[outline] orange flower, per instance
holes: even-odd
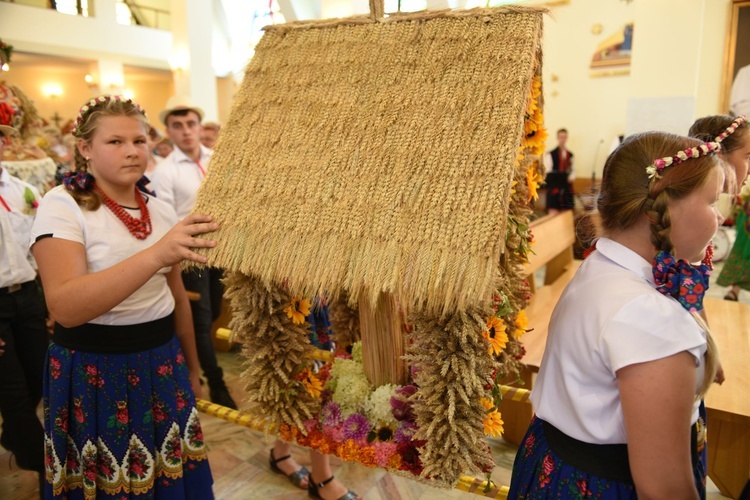
[[[310,302],[306,299],[302,299],[296,297],[292,298],[290,306],[284,309],[290,319],[291,318],[294,324],[299,325],[304,324],[306,315],[307,317],[310,313]]]
[[[544,178],[539,172],[535,164],[532,163],[528,168],[526,177],[529,193],[529,197],[527,201],[536,200],[538,199],[538,189],[540,184],[544,182]]]
[[[495,316],[491,316],[486,323],[487,329],[482,332],[483,337],[489,341],[490,345],[488,352],[492,355],[500,354],[507,344],[509,339],[506,333],[506,326],[500,319]]]
[[[396,453],[393,453],[388,459],[388,461],[386,467],[390,469],[398,470],[402,461],[402,458],[400,454]]]
[[[492,400],[488,398],[483,397],[479,400],[485,410],[491,410],[494,408],[494,404]]]
[[[316,398],[320,396],[323,389],[323,383],[313,374],[309,368],[306,368],[302,373],[300,377],[302,382],[305,387],[307,391],[311,396]]]
[[[486,436],[500,437],[504,431],[503,426],[503,422],[500,415],[499,411],[495,410],[487,414],[483,421],[484,427],[484,432]]]
[[[353,440],[349,439],[344,442],[339,444],[337,447],[337,455],[342,459],[348,461],[357,461],[358,451],[358,444]]]
[[[298,430],[296,426],[294,426],[284,423],[279,426],[279,435],[284,441],[291,442],[295,440],[298,433]]]
[[[359,454],[357,460],[360,464],[370,467],[376,467],[375,454],[375,449],[371,446],[365,446],[359,449]]]

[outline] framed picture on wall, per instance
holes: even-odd
[[[731,22],[728,37],[726,55],[724,99],[723,111],[728,111],[734,114],[744,114],[750,116],[750,0],[735,0],[732,4]]]

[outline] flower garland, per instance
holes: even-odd
[[[746,121],[745,115],[738,115],[733,121],[727,128],[727,129],[714,139],[714,142],[720,143],[730,135],[734,133],[739,126]]]
[[[698,146],[680,151],[674,155],[657,159],[650,165],[645,168],[648,175],[649,179],[660,179],[661,175],[665,168],[674,165],[678,165],[691,158],[697,158],[713,152],[717,152],[721,150],[721,146],[719,142],[707,142]]]
[[[113,101],[132,104],[137,112],[146,117],[145,110],[136,102],[134,100],[117,95],[104,95],[93,98],[82,106],[72,128],[71,133],[74,137],[78,137],[78,128],[82,125],[84,118],[89,111],[100,105]]]

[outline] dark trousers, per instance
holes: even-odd
[[[201,368],[209,384],[220,382],[224,374],[218,364],[211,336],[212,323],[220,315],[223,291],[223,286],[220,280],[222,275],[221,270],[214,268],[207,269],[192,269],[181,274],[186,290],[200,293],[200,300],[190,302],[192,312],[196,343],[196,348]]]
[[[0,356],[0,413],[3,419],[0,441],[5,448],[14,453],[19,467],[44,472],[44,433],[42,425],[35,412],[42,396],[45,358],[49,340],[45,324],[45,310],[35,282],[32,281],[24,284],[18,292],[0,294],[0,337],[5,343],[4,354]]]

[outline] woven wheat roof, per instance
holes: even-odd
[[[293,290],[306,293],[348,291],[352,301],[363,293],[374,299],[380,291],[391,292],[408,305],[437,312],[453,311],[487,300],[498,277],[514,164],[522,135],[525,104],[540,47],[542,9],[507,8],[449,11],[375,20],[368,18],[269,27],[257,47],[218,144],[194,211],[211,214],[222,226],[213,236],[219,244],[207,253],[212,264],[269,281],[288,283]]]

